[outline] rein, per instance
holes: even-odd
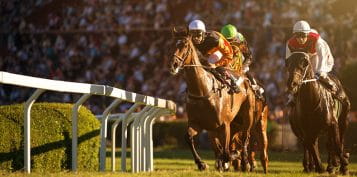
[[[179,66],[177,69],[180,70],[184,69],[186,67],[201,67],[205,69],[210,69],[211,67],[200,64],[186,64],[187,61],[186,61],[190,54],[192,54],[193,50],[195,50],[190,47],[188,47],[188,49],[184,55],[182,57],[175,54],[172,56],[174,57],[178,60],[179,60],[181,64]],[[190,99],[210,99],[214,93],[215,92],[209,92],[209,94],[205,96],[199,96],[190,94],[192,93],[187,92],[189,100]]]

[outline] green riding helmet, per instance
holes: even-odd
[[[227,39],[229,40],[235,37],[236,37],[240,40],[238,41],[243,41],[245,40],[242,34],[238,32],[235,26],[230,24],[226,24],[228,25],[223,26],[221,30],[221,34]]]
[[[221,34],[227,39],[231,39],[235,37],[236,37],[237,33],[238,33],[236,27],[230,24],[226,24],[228,25],[223,26],[221,30]]]

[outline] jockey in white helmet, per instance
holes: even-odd
[[[207,31],[204,23],[200,20],[194,20],[188,24],[189,32],[192,37],[192,41],[195,46],[200,52],[202,54],[207,57],[207,61],[215,66],[215,70],[220,74],[231,79],[231,87],[234,92],[238,92],[240,87],[236,86],[241,83],[236,83],[237,79],[231,74],[226,71],[226,69],[233,60],[233,51],[231,46],[229,42],[225,38],[222,34],[216,31]]]
[[[321,82],[325,83],[332,92],[341,96],[341,93],[336,93],[338,88],[335,82],[329,77],[328,73],[333,70],[334,62],[334,58],[328,45],[326,41],[320,37],[316,30],[315,31],[311,30],[310,25],[305,21],[299,21],[294,24],[293,30],[293,36],[287,41],[286,48],[286,59],[290,57],[293,52],[303,52],[308,53],[314,71],[317,77]]]

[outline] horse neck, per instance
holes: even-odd
[[[308,82],[302,85],[300,89],[300,99],[301,99],[303,103],[308,103],[317,104],[320,102],[321,94],[321,88],[317,81],[311,81],[313,82]],[[307,73],[305,77],[307,79],[313,79],[315,74],[313,70],[312,69],[311,64],[310,66],[309,64]],[[303,104],[306,105],[310,105],[308,104]]]
[[[201,65],[202,65],[196,52],[196,49],[190,41],[190,46],[192,50],[191,55],[188,56],[187,60],[192,61],[187,65],[198,65],[196,66],[185,67],[185,80],[186,78],[188,92],[193,95],[200,96],[204,96],[209,95],[209,93],[212,87],[211,85],[212,79],[207,73]]]

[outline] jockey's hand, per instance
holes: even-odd
[[[327,73],[325,72],[320,72],[315,74],[315,78],[318,79],[321,77],[322,78],[326,78],[327,77]]]
[[[243,65],[243,72],[245,73],[249,71],[249,66],[247,65]]]

